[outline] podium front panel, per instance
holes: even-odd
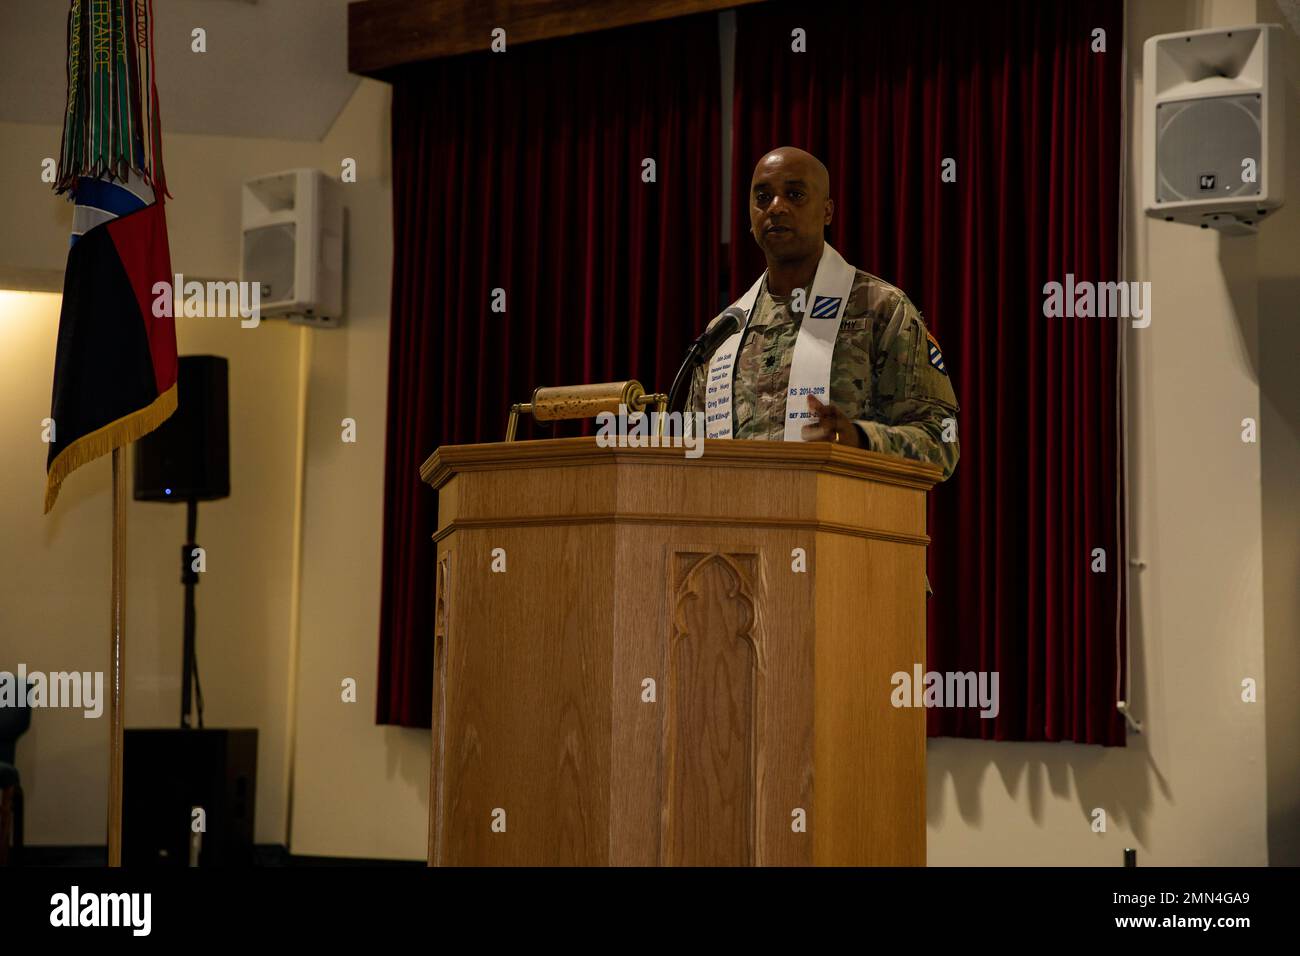
[[[936,471],[837,447],[754,442],[711,443],[697,462],[666,449],[597,449],[589,438],[440,449],[421,472],[439,491],[433,735],[431,762],[429,860],[432,865],[923,865],[925,861],[924,709],[893,707],[891,675],[924,663],[925,493]]]

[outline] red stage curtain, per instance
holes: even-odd
[[[737,20],[730,289],[737,297],[763,269],[762,257],[749,235],[745,195],[756,160],[775,145],[798,145],[818,155],[830,168],[837,211],[828,238],[848,261],[902,287],[920,308],[942,349],[959,398],[962,456],[954,478],[931,495],[929,572],[936,592],[929,605],[928,670],[999,672],[1000,714],[983,720],[974,709],[929,711],[930,735],[1123,745],[1123,721],[1115,711],[1117,651],[1125,569],[1118,476],[1117,319],[1045,319],[1043,287],[1049,281],[1116,279],[1120,208],[1122,7],[1120,0],[1063,3],[914,1],[909,3],[767,4],[740,8]],[[955,159],[955,183],[940,180],[944,159]],[[805,31],[807,53],[791,52],[796,28]],[[1105,572],[1091,571],[1094,548],[1105,549]],[[1097,29],[1104,30],[1105,52],[1093,52]]]
[[[534,386],[637,378],[651,390],[667,390],[682,355],[720,300],[721,98],[716,16],[709,15],[514,47],[508,53],[465,56],[422,65],[395,78],[392,112],[394,255],[384,518],[383,577],[377,716],[379,723],[430,726],[435,494],[417,477],[420,464],[440,444],[502,440],[510,402],[525,400]],[[492,311],[495,289],[504,289],[506,312]],[[644,182],[645,160],[654,160],[654,182]]]

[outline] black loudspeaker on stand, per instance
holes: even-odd
[[[198,503],[230,496],[228,362],[224,357],[201,355],[179,358],[177,410],[164,424],[135,443],[134,492],[135,500],[186,504],[186,538],[181,550],[181,582],[185,587],[180,730],[130,730],[126,732],[123,858],[127,865],[200,866],[249,864],[252,859],[257,730],[208,730],[203,727],[203,698],[197,661],[195,589],[201,576],[196,565]],[[207,826],[199,833],[192,825],[200,807]],[[197,697],[197,730],[190,725]]]
[[[190,728],[194,686],[199,690],[199,724],[202,728],[202,697],[197,675],[195,643],[195,591],[199,578],[196,568],[197,503],[230,496],[229,459],[228,361],[221,356],[180,356],[178,372],[178,406],[176,412],[158,428],[135,443],[134,496],[136,500],[187,504],[186,539],[181,551],[181,581],[185,588],[184,635],[182,670],[181,728]]]

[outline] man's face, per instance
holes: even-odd
[[[829,200],[823,175],[812,157],[805,154],[776,151],[764,157],[755,170],[751,185],[749,206],[752,234],[769,259],[778,262],[804,259],[817,252],[823,239],[825,225],[830,223],[833,207]]]

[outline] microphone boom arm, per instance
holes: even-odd
[[[698,337],[689,347],[686,356],[675,377],[668,393],[668,411],[684,411],[685,400],[694,371],[708,359],[723,341],[740,329],[742,320],[748,321],[744,311],[732,306],[724,312],[722,318]]]

